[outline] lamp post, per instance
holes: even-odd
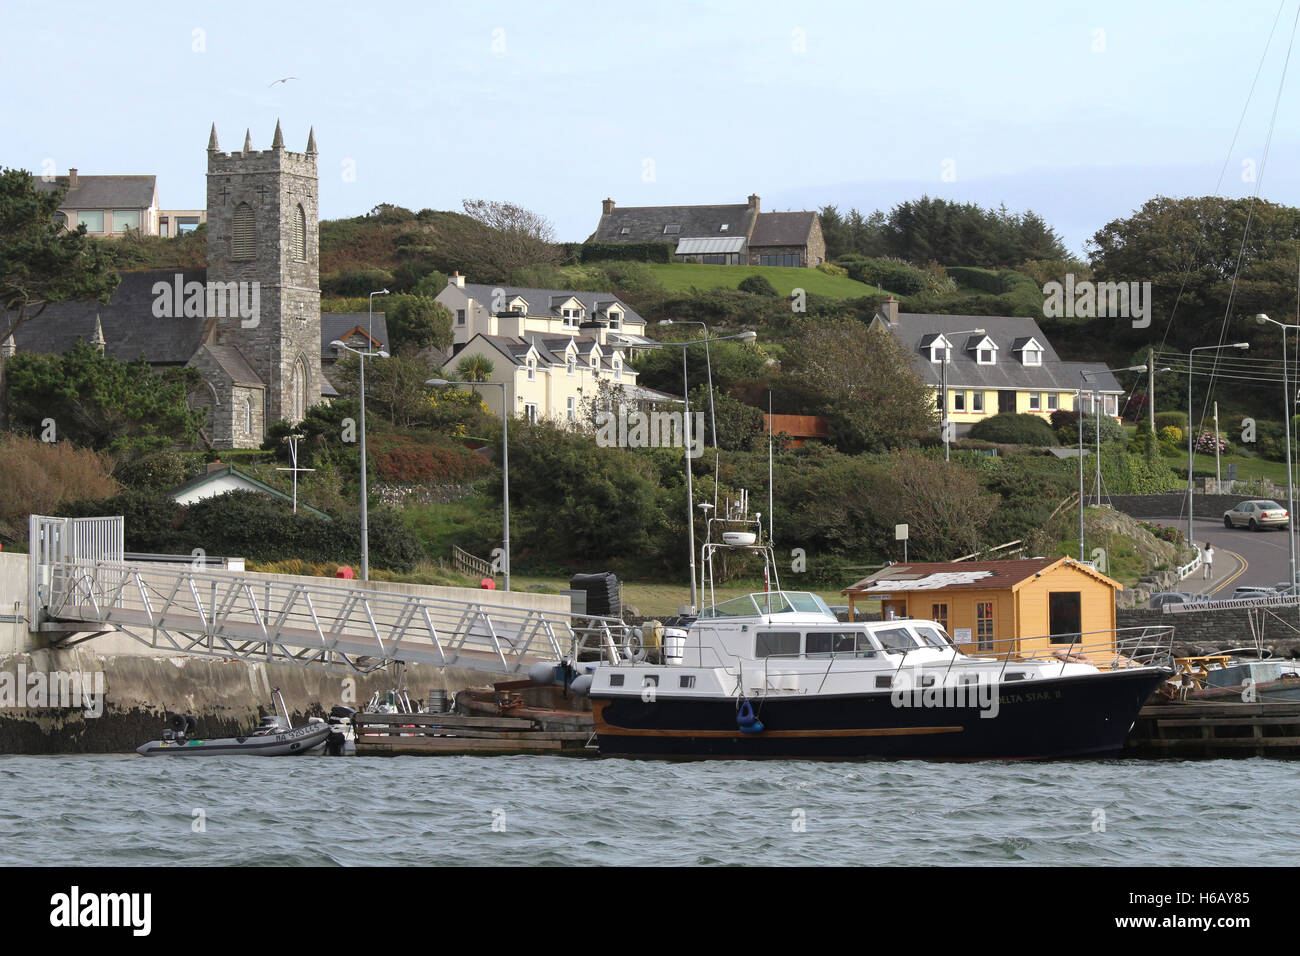
[[[1290,389],[1287,366],[1288,360],[1286,334],[1288,329],[1300,329],[1300,326],[1287,324],[1273,320],[1265,314],[1261,313],[1254,317],[1259,324],[1271,324],[1279,326],[1282,331],[1283,360],[1282,365],[1283,378],[1287,479],[1290,578],[1289,585],[1293,588],[1297,582],[1297,567],[1294,519],[1294,499],[1290,427],[1294,406],[1294,401]]]
[[[362,581],[368,580],[369,563],[368,558],[368,515],[366,437],[365,396],[365,359],[370,358],[386,358],[390,356],[385,350],[365,351],[352,348],[340,340],[334,340],[330,345],[336,349],[341,349],[359,356],[360,372],[360,468],[361,526],[361,559]]]
[[[946,385],[946,366],[950,360],[951,344],[948,340],[947,335],[955,336],[972,334],[977,335],[985,335],[985,328],[970,329],[948,333],[939,333],[944,343],[943,357],[941,363],[941,379],[940,390],[941,412],[941,428],[943,436],[946,463],[950,459],[949,412]]]
[[[690,460],[690,450],[689,431],[690,427],[686,351],[691,345],[703,343],[707,346],[711,341],[738,340],[749,342],[756,342],[757,334],[751,330],[739,333],[687,342],[677,342],[655,343],[654,348],[680,347],[683,351],[683,394],[684,404],[683,437],[687,498],[688,534],[688,546],[690,553],[690,587],[692,608],[698,608],[698,598],[694,544],[694,516],[692,471]]]
[[[388,288],[383,289],[369,294],[369,323],[367,333],[371,338],[373,343],[373,298],[377,295],[386,295],[390,294]]]
[[[487,382],[465,383],[455,383],[444,379],[435,378],[426,381],[426,385],[436,387],[454,386],[460,384],[477,386],[486,385],[503,388],[503,412],[502,416],[503,432],[503,554],[502,570],[505,591],[510,591],[510,548],[509,488],[508,433],[508,421],[513,411],[512,397],[507,383]]]
[[[1187,540],[1189,545],[1195,549],[1194,526],[1193,440],[1192,407],[1193,360],[1195,351],[1216,351],[1234,348],[1245,350],[1249,348],[1249,343],[1236,343],[1228,345],[1210,346],[1190,348],[1188,354],[1188,535]]]

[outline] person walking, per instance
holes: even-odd
[[[1206,542],[1202,552],[1202,557],[1204,572],[1203,578],[1208,581],[1212,576],[1212,568],[1214,557],[1214,549],[1210,543]]]

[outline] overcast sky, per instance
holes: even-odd
[[[549,217],[561,239],[582,240],[593,230],[606,195],[625,205],[740,202],[757,192],[765,210],[856,206],[865,212],[926,193],[1040,212],[1075,251],[1099,228],[1152,196],[1213,194],[1226,159],[1223,193],[1253,192],[1299,0],[1286,0],[1235,148],[1231,143],[1280,7],[1277,2],[997,2],[819,3],[709,2],[382,2],[63,3],[5,0],[0,12],[0,165],[40,171],[157,174],[164,208],[202,206],[208,130],[215,120],[223,150],[237,149],[251,126],[254,148],[267,148],[279,117],[289,149],[302,150],[313,124],[320,149],[321,213],[327,219],[361,214],[381,202],[455,210],[466,197],[511,200]],[[1261,191],[1266,198],[1300,205],[1296,50]]]

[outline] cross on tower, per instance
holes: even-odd
[[[230,184],[228,182],[223,185],[221,191],[221,198],[224,203],[228,203],[230,198],[231,190]]]
[[[265,195],[267,191],[267,188],[265,184],[261,184],[256,189],[260,205],[261,204],[265,204]]]

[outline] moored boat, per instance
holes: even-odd
[[[222,738],[208,738],[197,736],[195,719],[187,715],[173,715],[161,739],[149,742],[136,749],[139,755],[191,756],[229,754],[246,754],[262,756],[296,755],[323,751],[335,727],[331,724],[315,718],[296,728],[292,727],[278,689],[272,694],[285,714],[263,717],[260,726],[246,735]]]

